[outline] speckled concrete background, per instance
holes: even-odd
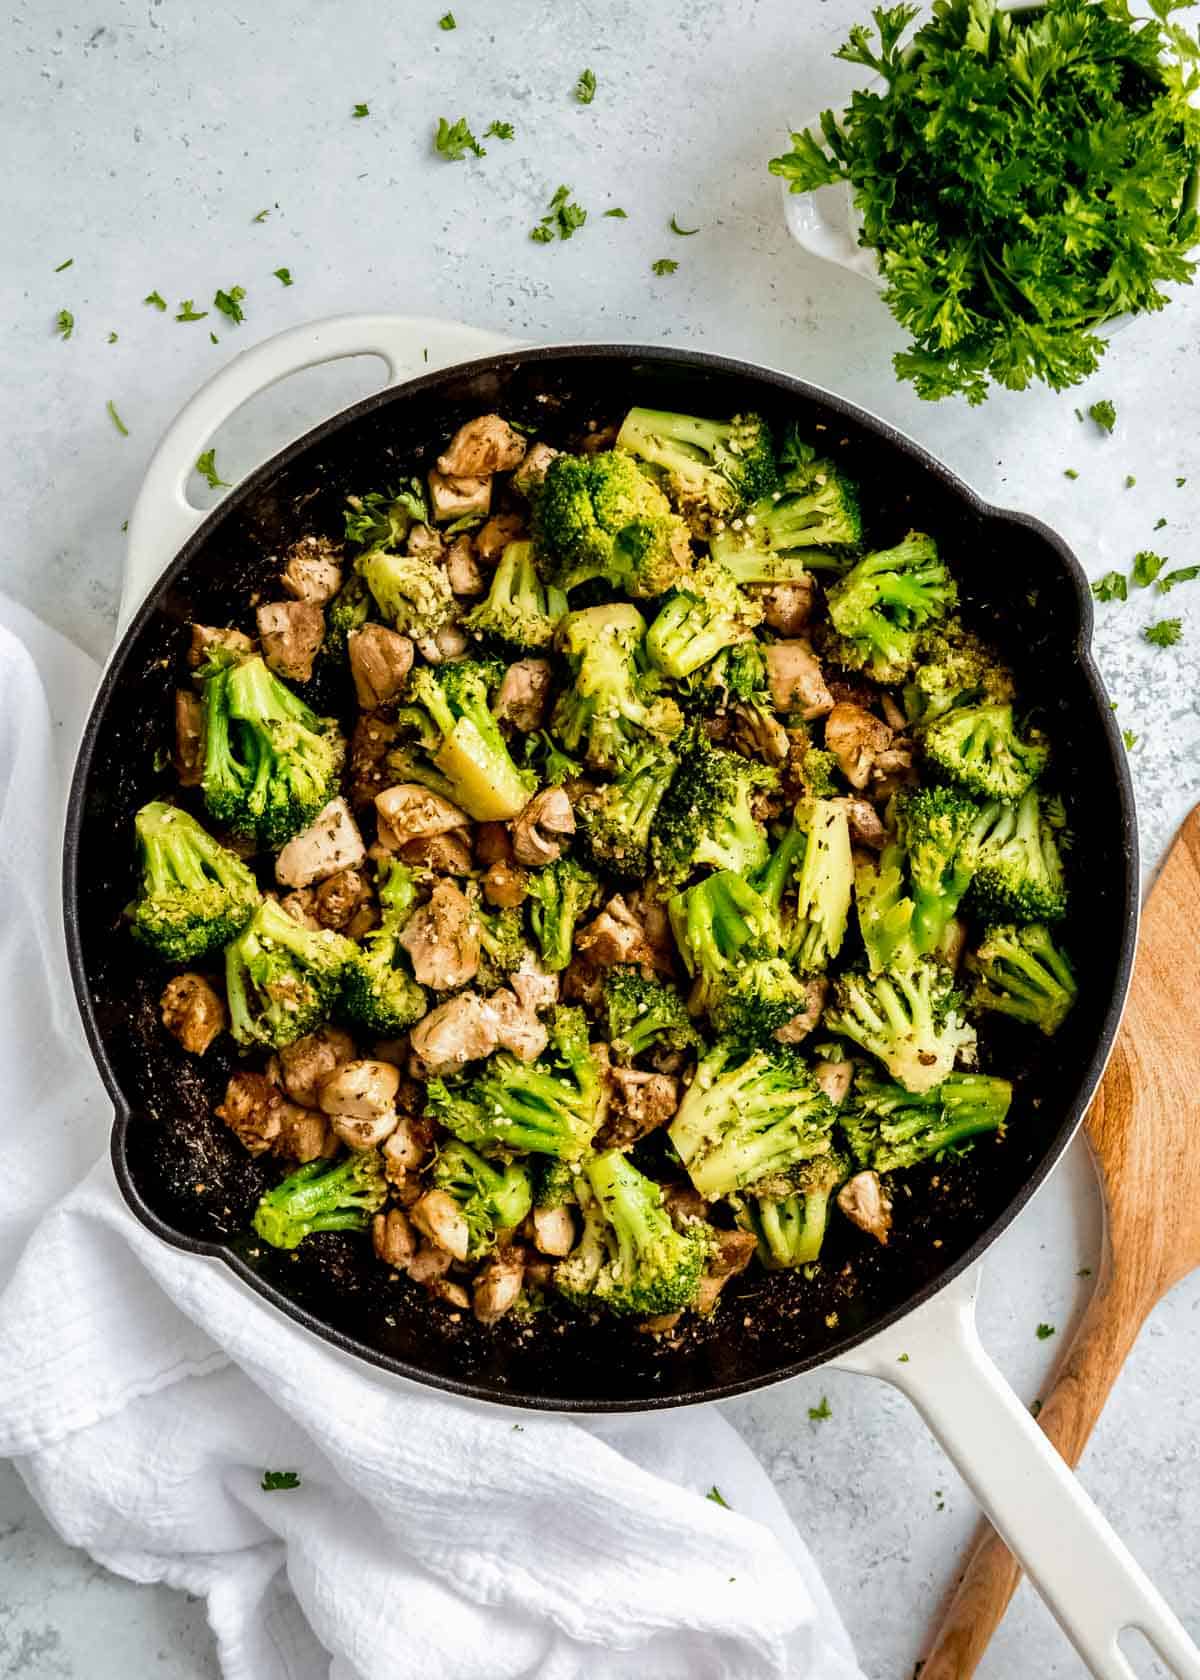
[[[436,29],[445,0],[294,4],[18,0],[8,11],[0,70],[6,236],[0,293],[7,348],[1,394],[8,529],[0,585],[98,656],[107,648],[118,601],[123,523],[157,435],[195,386],[236,349],[305,318],[368,309],[451,315],[528,338],[669,339],[773,363],[839,390],[915,434],[990,498],[1040,514],[1072,541],[1093,578],[1153,546],[1179,565],[1193,562],[1200,477],[1200,292],[1119,336],[1101,373],[1083,393],[1003,395],[980,409],[921,405],[889,372],[898,336],[870,288],[810,261],[787,242],[766,160],[798,118],[850,88],[852,72],[827,56],[862,11],[860,0],[555,0],[456,0],[457,32]],[[810,1539],[875,1680],[907,1680],[972,1525],[972,1503],[904,1401],[872,1384],[831,1373],[730,1405]],[[194,1680],[216,1674],[201,1610],[163,1589],[119,1583],[56,1541],[9,1471],[0,1475],[0,1675],[111,1680],[133,1673]],[[1197,1286],[1185,1285],[1156,1313],[1119,1385],[1083,1466],[1086,1483],[1194,1630],[1200,1633]],[[1098,610],[1097,649],[1123,724],[1140,737],[1132,755],[1149,866],[1200,792],[1200,583]],[[1075,1272],[1094,1263],[1099,1224],[1088,1164],[1080,1148],[988,1260],[982,1318],[988,1344],[1024,1395],[1036,1396],[1089,1286]],[[303,425],[372,387],[375,363],[310,374],[250,406],[216,441],[223,475],[233,479]],[[1083,1671],[1042,1608],[1024,1589],[982,1669],[988,1680],[1079,1676]],[[430,155],[429,132],[440,115],[514,122],[514,142],[489,141],[486,159],[449,165]],[[570,243],[532,245],[526,234],[561,181],[592,214]],[[175,306],[239,283],[247,288],[246,323],[175,324]],[[1140,641],[1141,625],[1168,611],[1185,619],[1184,644],[1160,653]],[[1120,419],[1111,440],[1073,414],[1100,395],[1116,401]],[[585,65],[599,78],[595,103],[577,106],[570,89]],[[62,306],[78,323],[66,344],[52,330]],[[825,1393],[833,1416],[813,1425],[806,1410]],[[655,278],[649,265],[663,255],[679,260],[676,274]],[[112,398],[131,433],[122,439],[104,412]],[[700,234],[683,240],[667,230],[672,212]],[[165,316],[140,302],[154,288],[173,306]],[[1037,1322],[1055,1322],[1059,1336],[1039,1344]],[[628,210],[626,221],[599,218],[614,203]],[[283,264],[295,277],[289,290],[271,276]]]

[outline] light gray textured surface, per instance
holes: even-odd
[[[513,0],[505,7],[460,0],[455,33],[435,28],[444,0],[301,5],[31,0],[10,9],[0,76],[7,234],[0,289],[9,350],[1,389],[8,529],[0,585],[99,656],[110,641],[122,560],[122,527],[156,436],[195,386],[237,349],[292,323],[350,309],[445,314],[532,339],[668,339],[780,365],[842,392],[911,431],[990,498],[1041,515],[1072,541],[1093,577],[1153,545],[1179,565],[1195,559],[1200,294],[1119,336],[1092,386],[1059,399],[1042,391],[994,398],[982,409],[921,405],[889,373],[897,335],[870,287],[812,263],[787,242],[766,160],[794,118],[849,88],[852,73],[826,56],[866,5],[775,0]],[[836,1372],[729,1406],[771,1469],[838,1596],[872,1680],[906,1680],[973,1522],[971,1501],[902,1399]],[[57,1542],[8,1470],[0,1480],[0,1674],[113,1680],[132,1672],[195,1680],[216,1674],[200,1609],[165,1591],[118,1582]],[[1200,1630],[1196,1285],[1185,1285],[1154,1315],[1085,1459],[1084,1480],[1195,1632]],[[1200,584],[1158,602],[1144,592],[1124,607],[1098,607],[1097,648],[1123,723],[1141,737],[1133,755],[1148,863],[1200,792]],[[1099,1229],[1088,1165],[1080,1148],[988,1261],[982,1316],[987,1342],[1024,1395],[1035,1396],[1089,1287],[1075,1272],[1094,1261]],[[307,376],[251,406],[217,441],[219,466],[232,479],[305,424],[371,386],[373,363]],[[1025,1588],[983,1667],[987,1680],[1080,1676],[1081,1666]],[[487,158],[449,166],[429,154],[429,133],[437,115],[514,121],[515,142],[489,141]],[[592,214],[570,243],[534,246],[526,234],[561,181]],[[246,286],[246,324],[174,322],[178,299],[209,309],[215,287]],[[1184,645],[1161,653],[1139,642],[1141,624],[1168,611],[1185,619]],[[1120,422],[1111,440],[1073,414],[1100,395],[1116,400]],[[573,103],[571,85],[586,64],[600,81],[592,107]],[[77,318],[69,343],[52,331],[60,306]],[[682,240],[666,229],[672,212],[702,233]],[[806,1413],[824,1392],[834,1415],[818,1425]],[[173,306],[165,316],[140,302],[155,287]],[[122,439],[104,412],[112,398],[131,432]],[[668,279],[649,272],[660,255],[681,263]],[[1054,1341],[1035,1340],[1040,1320],[1059,1326]],[[295,276],[287,291],[271,275],[282,264]],[[615,203],[629,220],[599,219]]]

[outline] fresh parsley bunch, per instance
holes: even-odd
[[[906,4],[874,8],[874,30],[858,25],[836,57],[873,69],[886,84],[881,91],[857,91],[840,119],[826,110],[820,122],[824,146],[811,132],[792,134],[793,150],[768,166],[798,193],[847,180],[863,220],[860,242],[877,253],[888,305],[914,343],[895,358],[896,371],[928,399],[963,393],[973,404],[985,399],[990,381],[1018,391],[1037,378],[1059,391],[1094,373],[1105,345],[1094,329],[1114,316],[1163,308],[1162,283],[1191,281],[1200,221],[1183,199],[1200,151],[1200,115],[1189,102],[1200,83],[1200,48],[1171,16],[1194,0],[1147,0],[1150,18],[1136,19],[1127,0],[1050,0],[1039,12],[999,13],[993,0],[936,0],[933,17],[903,50],[898,43],[918,10]]]

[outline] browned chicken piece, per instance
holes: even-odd
[[[321,1103],[321,1086],[338,1067],[354,1059],[354,1041],[344,1028],[326,1025],[297,1039],[294,1044],[285,1044],[279,1052],[280,1079],[289,1097],[304,1108],[319,1108]]]
[[[824,747],[834,755],[842,772],[853,787],[860,790],[867,786],[876,760],[891,744],[893,733],[889,726],[863,707],[853,703],[838,701],[826,717]]]
[[[393,700],[403,689],[414,660],[414,645],[410,638],[383,625],[367,624],[348,633],[346,643],[349,662],[359,706],[365,710],[372,710]]]
[[[410,556],[439,563],[445,559],[446,545],[444,535],[432,526],[423,522],[418,522],[411,527],[405,539],[405,552]]]
[[[557,1003],[559,992],[559,979],[557,974],[546,971],[533,953],[528,953],[523,957],[520,967],[509,976],[509,985],[524,1008],[536,1013],[553,1006]]]
[[[164,1027],[175,1037],[184,1050],[192,1054],[203,1056],[212,1043],[226,1028],[228,1021],[225,1003],[209,981],[196,973],[184,973],[175,976],[168,981],[160,1000],[161,1016]]]
[[[507,1050],[524,1062],[534,1062],[544,1051],[548,1042],[548,1029],[535,1012],[524,1007],[514,993],[505,987],[494,992],[486,1001],[495,1015],[498,1047]]]
[[[520,1297],[524,1280],[525,1263],[523,1249],[515,1247],[498,1250],[485,1261],[475,1276],[472,1293],[472,1305],[475,1318],[481,1324],[490,1325],[499,1321],[516,1303]]]
[[[967,942],[967,926],[961,918],[953,917],[947,924],[937,950],[938,958],[952,970],[957,970]]]
[[[776,1041],[786,1044],[795,1044],[807,1037],[819,1022],[828,991],[828,979],[824,976],[814,976],[804,982],[807,1000],[805,1008],[794,1016],[773,1034]]]
[[[289,893],[280,897],[279,901],[281,906],[289,916],[301,926],[311,931],[319,931],[321,926],[316,917],[315,893],[311,889],[306,888]]]
[[[719,1295],[731,1278],[745,1269],[753,1256],[757,1246],[755,1237],[749,1232],[721,1230],[715,1233],[716,1239],[714,1251],[700,1280],[693,1309],[702,1316],[710,1314],[715,1308]]]
[[[215,1111],[252,1156],[261,1155],[271,1148],[280,1134],[281,1126],[277,1087],[261,1073],[238,1072],[229,1079],[222,1104]]]
[[[280,1116],[280,1131],[274,1145],[274,1153],[301,1164],[334,1155],[340,1146],[337,1138],[324,1115],[279,1098],[276,1105]]]
[[[891,694],[884,690],[880,694],[880,708],[888,725],[897,733],[903,732],[907,727],[907,720],[904,713]]]
[[[561,857],[564,844],[576,831],[576,821],[569,797],[561,787],[552,786],[537,792],[511,824],[513,851],[517,862],[527,867],[540,867],[555,862]]]
[[[556,1263],[550,1258],[531,1253],[526,1259],[526,1282],[530,1287],[546,1289],[552,1286]]]
[[[813,1076],[817,1085],[834,1105],[840,1105],[848,1094],[853,1077],[854,1065],[850,1060],[840,1060],[820,1059],[813,1065]]]
[[[395,1103],[400,1081],[400,1071],[390,1062],[363,1058],[344,1062],[322,1081],[319,1088],[319,1103],[338,1137],[351,1149],[369,1149],[381,1143],[396,1129],[398,1118]]]
[[[249,655],[255,651],[255,644],[248,635],[236,629],[208,626],[194,623],[190,626],[191,638],[186,662],[193,671],[203,666],[215,649],[227,649],[241,656]]]
[[[592,454],[611,450],[615,445],[618,429],[616,425],[610,424],[602,426],[595,422],[590,422],[580,442],[580,452],[584,454]]]
[[[877,1173],[871,1169],[856,1174],[837,1192],[837,1205],[851,1222],[886,1246],[891,1227],[892,1206],[890,1197],[884,1189]]]
[[[306,682],[311,678],[314,661],[324,639],[325,628],[322,607],[306,601],[289,600],[264,604],[257,608],[256,619],[264,661],[275,674],[287,681]]]
[[[439,1077],[459,1070],[468,1063],[489,1056],[498,1046],[498,1025],[495,1012],[476,992],[466,991],[435,1007],[413,1027],[410,1036],[414,1075],[419,1078]]]
[[[820,664],[808,643],[802,640],[788,640],[766,646],[763,650],[772,702],[776,709],[782,712],[798,712],[807,722],[830,712],[834,703]]]
[[[282,885],[297,888],[306,887],[347,869],[358,868],[366,859],[366,848],[346,800],[339,796],[328,803],[307,828],[287,842],[276,859],[276,879]]]
[[[878,755],[872,766],[871,798],[883,802],[900,788],[914,781],[913,769],[914,749],[909,739],[895,738],[889,748]]]
[[[763,609],[765,625],[782,636],[795,637],[802,633],[810,620],[814,602],[814,578],[806,573],[799,580],[751,589],[749,593],[757,597]]]
[[[513,856],[511,838],[507,824],[497,821],[490,821],[477,824],[474,831],[474,849],[476,860],[485,869],[495,862],[511,861]]]
[[[524,870],[512,863],[501,861],[489,866],[482,880],[483,895],[491,906],[499,908],[515,907],[523,902],[528,895],[528,880]]]
[[[307,534],[289,547],[279,581],[286,593],[294,599],[324,606],[342,587],[342,568],[343,546],[325,536]]]
[[[756,707],[738,704],[732,711],[732,736],[734,744],[745,756],[760,759],[773,766],[782,766],[787,759],[790,748],[789,735],[779,718]]]
[[[508,667],[494,699],[492,711],[499,720],[509,722],[519,731],[529,734],[542,726],[552,679],[552,670],[548,661],[538,658],[527,658],[516,661]]]
[[[655,968],[658,962],[657,954],[648,939],[645,927],[621,895],[614,895],[595,918],[579,931],[576,942],[577,952],[585,956],[590,964],[603,967],[621,964],[632,964]]]
[[[437,835],[467,827],[469,821],[465,813],[449,800],[417,783],[398,783],[375,797],[376,810],[397,846],[411,839]]]
[[[475,554],[474,545],[470,536],[463,533],[450,544],[446,554],[446,571],[453,594],[463,596],[476,596],[484,592],[486,585]]]
[[[468,831],[464,829],[411,840],[400,847],[398,853],[400,860],[411,867],[426,869],[434,873],[461,876],[471,875],[474,865]]]
[[[528,498],[534,489],[543,482],[550,463],[559,452],[547,444],[539,441],[530,445],[520,465],[513,473],[509,483],[516,492]]]
[[[867,798],[847,797],[840,801],[847,814],[851,839],[854,844],[867,847],[877,851],[882,850],[887,841],[887,831],[875,806]]]
[[[396,1128],[383,1143],[382,1152],[386,1175],[391,1183],[402,1182],[407,1175],[420,1169],[428,1153],[428,1146],[423,1135],[422,1128],[415,1123],[413,1115],[401,1115]]]
[[[639,1322],[634,1326],[638,1333],[654,1335],[665,1335],[677,1327],[684,1315],[682,1309],[672,1312],[655,1315]]]
[[[490,509],[492,489],[492,477],[445,475],[437,470],[431,470],[428,475],[429,498],[435,522],[446,523],[472,515],[487,515]]]
[[[570,1207],[565,1204],[553,1207],[534,1207],[531,1217],[534,1241],[539,1252],[550,1257],[562,1258],[570,1253],[575,1244],[575,1226]]]
[[[647,1072],[623,1066],[612,1066],[610,1078],[610,1111],[599,1147],[624,1149],[670,1120],[678,1108],[680,1097],[678,1081],[664,1074]]]
[[[697,1222],[706,1222],[709,1204],[688,1181],[679,1181],[663,1185],[663,1204],[676,1229],[685,1231]]]
[[[322,927],[342,931],[348,930],[360,911],[370,903],[370,889],[364,872],[358,868],[348,868],[339,871],[321,882],[314,892],[314,916]]]
[[[453,1257],[448,1251],[428,1242],[422,1242],[414,1256],[407,1266],[407,1274],[415,1282],[429,1288],[445,1278],[445,1274],[453,1263]]]
[[[417,1252],[418,1240],[412,1225],[405,1213],[394,1207],[374,1215],[372,1223],[372,1241],[375,1254],[384,1263],[400,1269],[406,1268]]]
[[[204,706],[199,694],[187,689],[176,689],[174,699],[175,737],[173,764],[181,786],[199,786],[202,780],[204,759]]]
[[[435,665],[461,658],[468,650],[469,640],[463,630],[456,624],[445,624],[432,635],[418,638],[415,646],[428,663]]]
[[[474,547],[477,560],[484,567],[493,568],[497,565],[506,547],[513,542],[523,540],[526,535],[526,520],[522,515],[511,512],[503,512],[491,516],[474,534]]]
[[[454,990],[470,981],[478,970],[480,943],[479,926],[469,901],[453,882],[442,878],[436,884],[428,902],[413,912],[397,941],[409,954],[414,975],[419,983],[441,991]]]
[[[432,1298],[461,1311],[469,1310],[471,1303],[471,1298],[465,1285],[448,1277],[443,1277],[429,1286],[429,1293]]]
[[[467,1259],[470,1243],[470,1228],[466,1217],[459,1205],[449,1193],[440,1189],[433,1189],[426,1192],[411,1208],[409,1216],[416,1229],[432,1243],[446,1251],[456,1260],[463,1261]]]
[[[630,915],[641,927],[655,967],[662,973],[673,974],[676,966],[676,947],[665,904],[639,889],[628,893],[625,901]]]
[[[397,723],[378,711],[360,713],[351,732],[347,758],[349,796],[354,809],[360,809],[371,804],[378,793],[396,782],[396,776],[387,766],[386,757],[399,731]]]
[[[580,1004],[589,1009],[598,1009],[603,999],[603,970],[587,956],[582,956],[577,953],[561,975],[562,995],[565,1001]]]
[[[437,469],[443,474],[454,477],[486,476],[499,472],[507,472],[518,466],[526,454],[527,445],[524,437],[496,413],[476,417],[459,428],[444,451],[437,459]]]

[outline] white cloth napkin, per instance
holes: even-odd
[[[745,1680],[862,1680],[845,1632],[808,1553],[759,1464],[715,1408],[581,1421],[475,1405],[381,1378],[295,1329],[216,1262],[185,1256],[154,1239],[125,1209],[104,1153],[109,1108],[83,1044],[65,967],[58,899],[58,846],[68,770],[96,673],[84,655],[0,597],[0,1080],[4,1173],[0,1177],[0,1443],[59,1533],[119,1574],[204,1595],[227,1680]],[[298,1489],[263,1492],[265,1469],[296,1471]],[[703,1497],[715,1483],[732,1510]]]

